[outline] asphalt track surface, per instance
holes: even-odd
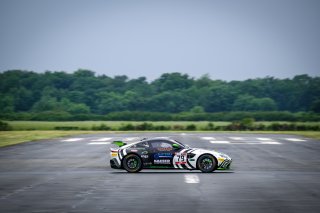
[[[13,212],[109,212],[205,212],[283,212],[287,213],[302,212],[320,212],[320,141],[289,135],[248,134],[186,133],[148,133],[144,134],[106,134],[84,135],[21,144],[0,149],[0,212],[6,213]],[[232,169],[228,171],[219,171],[207,174],[196,171],[164,170],[145,170],[136,174],[131,174],[121,170],[114,170],[109,167],[109,153],[110,141],[117,139],[123,139],[129,142],[142,137],[154,137],[156,136],[168,136],[181,141],[194,147],[213,149],[229,154],[233,159]]]

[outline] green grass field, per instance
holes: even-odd
[[[79,134],[84,134],[95,133],[92,131],[1,131],[0,134],[0,147],[17,144],[30,141],[35,141],[45,139],[55,138]]]
[[[56,121],[6,121],[9,125],[13,127],[13,130],[55,130],[55,127],[77,127],[81,130],[90,130],[94,126],[98,126],[104,124],[114,129],[118,129],[119,126],[130,123],[134,125],[143,123],[144,122],[130,121],[60,121],[62,122]],[[186,126],[192,124],[196,125],[198,130],[202,129],[210,122],[206,121],[146,121],[156,125],[163,125],[167,126],[180,125]],[[216,126],[226,126],[232,122],[211,122]],[[304,122],[306,123],[298,122],[294,122],[297,124],[303,124],[310,125],[319,124],[319,122]],[[275,122],[254,122],[257,124],[261,123],[265,125],[271,124]],[[289,122],[276,122],[279,123],[291,123]]]
[[[81,130],[90,130],[94,125],[97,126],[104,124],[112,128],[112,129],[116,129],[120,126],[129,123],[135,125],[143,123],[144,122],[132,121],[60,121],[62,122],[56,121],[53,122],[49,121],[6,121],[9,125],[13,127],[13,130],[53,130],[57,127],[61,126],[70,127],[77,127]],[[156,125],[185,125],[194,124],[198,127],[201,128],[207,125],[209,123],[206,121],[151,121],[146,121]],[[215,125],[224,126],[229,124],[231,122],[211,122]]]

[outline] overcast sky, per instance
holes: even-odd
[[[320,0],[314,0],[207,0],[180,0],[157,1],[119,0],[112,1],[104,0],[0,0],[0,71],[19,69],[41,72],[48,70],[71,72],[80,68],[94,70],[97,74],[116,75],[126,75],[132,78],[145,76],[151,81],[166,72],[185,72],[194,78],[208,73],[212,79],[237,80],[269,76],[284,78],[306,73],[312,76],[320,76]]]

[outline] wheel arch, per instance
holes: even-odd
[[[198,162],[199,158],[204,155],[208,155],[212,156],[216,163],[216,165],[214,169],[215,171],[218,167],[218,160],[217,159],[213,154],[209,153],[205,153],[201,154],[197,159],[196,164],[196,169],[198,169],[199,171]]]
[[[135,155],[140,158],[142,165],[143,168],[143,161],[141,157],[141,155],[140,157],[137,153],[133,152],[130,152],[128,153],[122,157],[121,162],[121,167],[123,167],[123,162],[126,156],[131,155]]]

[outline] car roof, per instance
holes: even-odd
[[[168,137],[154,137],[152,138],[146,138],[141,141],[148,141],[161,140],[165,140],[173,142],[176,141]]]
[[[169,137],[154,137],[152,138],[145,138],[141,140],[141,142],[144,141],[153,141],[162,140],[169,141],[173,143],[177,143],[181,145],[185,146],[184,144],[176,140]]]

